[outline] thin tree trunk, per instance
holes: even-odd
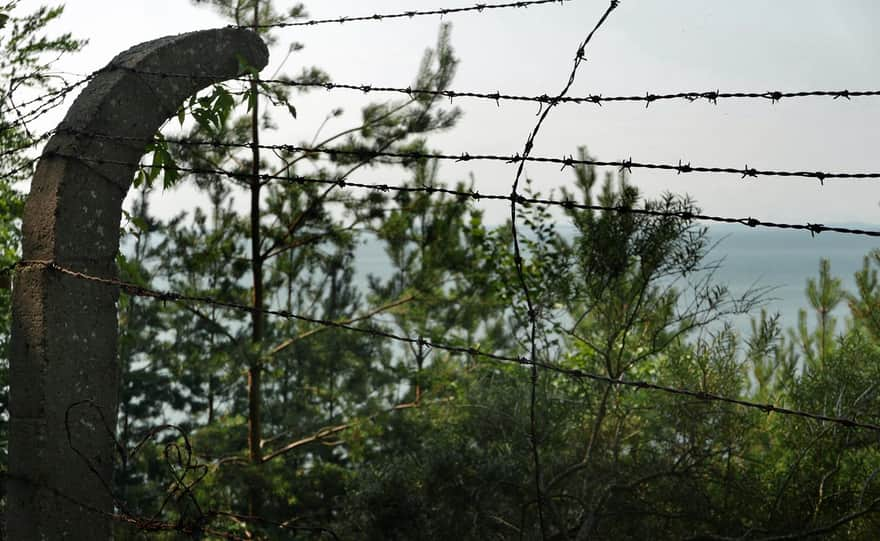
[[[251,251],[253,286],[252,340],[258,352],[264,333],[264,318],[261,311],[264,307],[263,288],[263,263],[261,253],[260,208],[260,192],[261,188],[260,171],[259,126],[259,89],[257,81],[254,77],[251,82],[252,104],[252,163],[250,224],[251,232]],[[256,468],[262,461],[261,442],[261,382],[262,368],[259,357],[250,360],[248,371],[248,448],[250,461]],[[251,516],[259,516],[260,512],[262,495],[254,475],[248,488],[248,511]],[[258,32],[260,0],[254,1],[253,30]]]
[[[208,390],[208,408],[206,426],[212,426],[214,419],[215,406],[214,408],[214,374],[209,375]]]

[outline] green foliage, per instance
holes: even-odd
[[[544,209],[524,208],[522,216],[526,277],[541,315],[540,360],[550,363],[561,356],[563,365],[623,378],[653,381],[732,396],[744,393],[745,367],[737,358],[737,340],[732,331],[724,327],[710,339],[700,339],[699,332],[726,315],[750,306],[755,298],[731,299],[723,289],[711,286],[704,275],[705,232],[681,222],[626,214],[571,213],[578,230],[571,242],[559,235]],[[544,370],[539,386],[537,439],[544,469],[549,516],[556,535],[585,535],[607,538],[685,535],[706,510],[694,508],[692,490],[705,490],[704,502],[722,497],[700,481],[717,466],[709,460],[721,453],[745,452],[737,437],[754,422],[723,407],[574,380]],[[353,538],[409,538],[417,533],[424,539],[538,538],[529,431],[528,376],[518,367],[497,367],[477,359],[474,368],[453,372],[454,390],[448,402],[425,401],[419,413],[398,421],[421,424],[430,415],[429,427],[407,429],[419,435],[368,459],[350,484],[354,502],[344,515],[352,518]],[[473,236],[469,266],[480,268],[479,254],[489,262],[489,274],[477,275],[492,286],[481,294],[505,299],[493,309],[513,327],[511,334],[523,336],[528,320],[514,307],[520,303],[507,226],[488,235],[484,230]],[[602,206],[635,206],[639,192],[622,178],[616,190],[608,178],[598,198]],[[596,173],[587,168],[576,170],[580,199],[590,202]],[[688,201],[668,196],[647,206],[696,212]],[[416,257],[399,248],[389,253],[398,268]],[[404,238],[400,217],[388,219],[389,237]],[[672,288],[672,280],[697,277],[689,290]],[[449,384],[426,390],[427,397],[447,397]],[[673,525],[653,519],[662,507],[663,514],[682,516]],[[640,519],[621,523],[608,517],[622,511]],[[502,334],[497,348],[511,347],[508,335]],[[410,220],[419,224],[418,205],[412,205]],[[447,342],[456,326],[446,323]],[[386,434],[384,444],[396,443]],[[443,269],[440,261],[430,268]]]
[[[260,334],[235,311],[199,306],[160,306],[148,334],[141,330],[146,321],[130,317],[122,328],[124,373],[122,426],[125,446],[132,447],[149,427],[172,419],[188,434],[200,458],[222,463],[199,482],[195,496],[201,506],[247,515],[257,509],[262,517],[281,522],[294,514],[308,517],[307,523],[331,522],[336,498],[343,492],[353,463],[374,452],[380,433],[370,420],[401,398],[409,384],[400,372],[402,354],[375,338],[284,319],[264,320]],[[380,315],[406,321],[405,313],[439,306],[441,301],[426,298],[420,306],[409,297],[414,289],[409,276],[399,290],[385,288],[367,295],[354,285],[353,253],[363,230],[389,231],[384,225],[386,197],[360,197],[312,183],[247,181],[238,186],[215,174],[190,175],[205,202],[163,223],[146,214],[146,203],[128,215],[138,234],[125,262],[144,283],[239,304],[257,303],[325,320],[354,321],[365,327],[378,327]],[[160,134],[147,150],[153,154],[136,181],[145,195],[161,173],[167,189],[177,189],[183,168],[224,169],[252,180],[255,172],[294,176],[302,164],[314,169],[310,176],[342,179],[358,168],[373,165],[372,159],[328,160],[284,151],[270,157],[225,144],[205,147],[173,146]],[[250,138],[253,130],[274,130],[270,111],[296,117],[296,109],[286,88],[254,84],[239,90],[218,86],[193,99],[178,114],[178,124],[194,139],[236,142]],[[401,151],[425,146],[424,135],[453,126],[459,112],[442,110],[438,100],[410,100],[398,103],[369,105],[359,126],[322,139],[317,145]],[[142,510],[150,509],[150,496],[161,493],[168,479],[143,474],[162,470],[167,459],[161,452],[145,452],[116,479],[119,490],[131,495]],[[442,54],[427,53],[418,76],[442,90],[450,82],[455,62],[445,28],[438,43]],[[449,230],[446,239],[464,235],[462,205],[448,203],[439,218]],[[298,439],[343,424],[345,446],[327,438],[290,448]],[[253,2],[215,2],[215,6],[242,18],[253,12]],[[193,509],[168,506],[161,515],[164,520],[188,521]],[[258,205],[245,215],[232,200],[243,191]],[[148,448],[160,449],[179,435],[164,430]],[[253,459],[253,418],[261,423],[257,446],[265,462]],[[419,183],[426,164],[405,164]],[[275,15],[264,2],[259,21],[271,21]],[[311,81],[327,78],[319,69],[303,71]],[[261,302],[255,295],[255,268],[261,277]],[[421,204],[426,217],[435,213],[427,197]],[[426,367],[423,385],[430,384],[434,367]],[[342,111],[332,110],[327,120],[339,117]],[[247,524],[248,531],[260,531],[260,525]],[[157,376],[142,378],[141,368]],[[471,328],[477,318],[473,310],[469,315]],[[149,349],[149,365],[141,360]],[[259,387],[251,382],[258,371]]]
[[[794,343],[785,341],[782,332],[779,314],[770,315],[762,308],[758,319],[751,319],[751,334],[746,343],[747,347],[746,360],[751,366],[752,374],[756,383],[756,389],[753,395],[760,399],[773,402],[779,401],[785,395],[785,386],[796,380],[798,359],[794,352]]]
[[[830,269],[830,260],[821,259],[818,280],[810,278],[807,283],[806,294],[810,307],[816,313],[817,327],[815,331],[811,333],[808,329],[807,310],[800,310],[797,330],[797,334],[792,336],[793,341],[797,340],[807,365],[806,370],[816,370],[833,350],[835,346],[835,335],[836,319],[830,314],[847,295],[842,289],[840,279],[832,277]]]
[[[412,346],[294,319],[252,317],[218,306],[157,303],[123,295],[119,302],[121,389],[117,439],[131,454],[117,466],[112,486],[127,513],[194,528],[207,516],[217,532],[268,539],[320,538],[325,528],[341,539],[539,539],[538,504],[552,539],[873,539],[880,528],[880,462],[875,433],[542,370],[535,391],[537,428],[530,427],[531,383],[527,367],[430,349],[431,341],[521,357],[532,331],[513,254],[510,223],[491,227],[471,201],[433,192],[361,193],[294,179],[305,168],[310,176],[338,180],[370,166],[404,178],[408,187],[445,185],[438,163],[417,158],[390,165],[371,158],[375,151],[430,151],[430,134],[454,127],[462,112],[429,95],[408,99],[368,104],[354,126],[322,136],[344,113],[333,108],[307,144],[353,152],[330,156],[286,151],[271,155],[229,145],[177,147],[158,133],[135,182],[138,197],[129,211],[119,275],[129,282],[423,339]],[[699,212],[691,198],[667,194],[646,202],[625,175],[599,177],[593,167],[576,167],[567,199],[616,208],[619,212],[569,210],[572,233],[546,207],[517,206],[523,273],[537,314],[536,361],[605,378],[636,380],[877,423],[880,417],[878,252],[868,256],[849,293],[824,259],[806,289],[808,307],[795,328],[762,310],[745,339],[732,330],[727,317],[758,307],[762,290],[735,297],[715,279],[708,231],[686,220],[625,212],[638,208],[679,213]],[[188,138],[236,143],[277,127],[272,118],[300,116],[289,87],[256,84],[214,86],[181,107],[177,123]],[[14,1],[0,8],[0,77],[19,85],[51,85],[50,76],[18,77],[47,71],[43,52],[63,52],[81,46],[69,37],[44,39],[42,30],[61,10],[42,9],[29,18],[14,15]],[[444,91],[452,82],[458,64],[445,23],[414,78],[414,87]],[[266,24],[305,16],[301,3],[281,10],[265,0],[211,0],[205,2],[238,25]],[[0,261],[16,258],[21,202],[11,176],[0,188]],[[167,193],[192,180],[201,202],[168,220],[152,216],[149,203],[160,174]],[[356,273],[354,252],[366,241],[383,246],[388,267],[362,284]],[[25,129],[4,129],[0,149],[25,149],[32,141]],[[541,458],[542,500],[536,499],[533,440]],[[25,153],[2,153],[4,171],[24,165]],[[319,68],[305,67],[297,80],[329,81]],[[187,168],[229,170],[235,180],[212,174],[184,174]],[[141,539],[144,533],[120,523],[117,539]],[[845,299],[850,309],[843,327],[832,314]],[[10,119],[10,96],[4,97],[1,121]],[[176,539],[179,532],[161,532],[156,539]],[[264,27],[259,31],[275,45],[279,40]],[[0,305],[8,307],[8,292],[0,289]],[[290,177],[290,181],[266,181],[266,175]],[[251,199],[249,213],[236,200]],[[540,196],[529,179],[525,191]],[[303,47],[293,41],[288,57]]]
[[[15,217],[20,216],[20,195],[13,188],[17,182],[29,180],[32,169],[28,150],[38,141],[28,128],[28,124],[57,105],[57,102],[37,102],[24,110],[20,104],[25,100],[23,95],[29,92],[51,92],[66,84],[64,77],[51,71],[52,64],[62,55],[79,50],[87,41],[74,39],[68,32],[54,37],[48,33],[47,28],[63,14],[63,4],[52,7],[44,5],[29,13],[23,13],[19,0],[8,0],[0,5],[0,13],[3,23],[0,27],[0,113],[0,169],[3,173],[2,194],[1,200],[17,207],[7,208]],[[9,230],[11,224],[4,221],[3,231]]]
[[[880,496],[873,483],[880,456],[871,445],[872,435],[843,427],[762,414],[715,403],[576,380],[544,371],[538,391],[539,441],[553,538],[759,538],[779,536],[870,539],[877,526],[873,512]],[[799,368],[794,343],[786,340],[777,318],[764,313],[753,325],[753,336],[743,344],[730,326],[718,325],[727,314],[749,309],[758,300],[754,293],[735,300],[706,280],[715,266],[705,263],[705,233],[683,224],[616,214],[587,213],[572,216],[579,229],[573,243],[559,238],[540,211],[524,210],[523,220],[535,237],[526,236],[526,268],[546,317],[554,303],[553,291],[568,302],[570,326],[555,328],[568,336],[562,347],[547,334],[543,356],[565,351],[564,366],[727,396],[770,401],[798,409],[874,422],[878,417],[876,364],[870,361],[877,348],[857,316],[853,330],[826,349],[825,360],[811,368]],[[378,453],[367,457],[350,482],[339,530],[359,539],[538,538],[528,426],[528,377],[516,367],[500,368],[477,361],[473,368],[446,373],[455,381],[425,395],[450,399],[423,402],[418,413],[390,420]],[[818,280],[810,280],[811,305],[830,307],[839,295],[839,285],[823,262]],[[607,181],[598,200],[608,206],[636,205],[639,194],[622,180],[616,189]],[[512,257],[499,254],[506,241],[502,227],[493,238],[492,259],[501,285],[511,280]],[[645,205],[696,212],[687,201],[668,197]],[[578,170],[583,200],[590,202],[594,173]],[[404,239],[405,222],[393,217],[388,223],[389,238]],[[868,270],[862,272],[863,298],[874,294]],[[409,262],[415,257],[401,249],[391,251],[392,261]],[[672,279],[688,279],[689,288],[671,288]],[[649,248],[660,243],[671,257],[661,257]],[[567,262],[567,272],[543,267]],[[485,232],[472,248],[485,246]]]
[[[880,340],[880,312],[876,308],[880,303],[880,287],[878,287],[878,272],[877,268],[880,264],[880,251],[875,250],[864,257],[862,269],[855,274],[856,294],[847,294],[846,298],[856,324],[869,333],[874,340]]]
[[[136,174],[133,184],[134,188],[151,187],[160,174],[163,176],[163,187],[167,189],[175,184],[180,177],[178,166],[176,162],[169,151],[168,144],[163,135],[160,133],[155,136],[153,141],[147,145],[146,152],[152,154],[152,159],[150,164],[141,166]]]

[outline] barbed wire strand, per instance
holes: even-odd
[[[384,86],[369,84],[336,83],[325,81],[300,81],[283,78],[279,79],[256,79],[260,84],[307,88],[323,88],[327,90],[344,89],[367,93],[376,92],[405,94],[411,97],[418,95],[445,97],[449,99],[468,98],[491,100],[500,105],[501,101],[566,104],[591,104],[600,105],[611,102],[644,102],[647,108],[653,102],[671,100],[684,100],[692,102],[704,99],[717,105],[719,99],[762,99],[774,103],[783,99],[817,97],[829,97],[835,100],[842,98],[848,100],[859,97],[880,97],[880,90],[818,90],[784,91],[775,90],[761,91],[683,91],[668,93],[647,92],[643,95],[627,95],[605,96],[598,94],[576,97],[569,96],[553,97],[546,94],[530,96],[507,93],[499,91],[486,92],[424,89],[419,88]],[[199,75],[145,70],[119,65],[108,65],[58,89],[48,92],[17,105],[16,109],[20,110],[34,104],[44,104],[37,108],[19,115],[19,119],[14,122],[0,124],[0,133],[24,126],[32,119],[59,105],[70,92],[94,79],[99,74],[110,71],[127,71],[135,73],[162,77],[217,80],[220,76],[210,75]],[[244,76],[235,79],[245,81]]]
[[[519,161],[512,186],[510,198],[510,224],[514,253],[514,264],[518,281],[523,292],[526,305],[529,324],[529,341],[530,347],[529,358],[531,362],[530,395],[530,426],[529,433],[535,471],[535,487],[540,528],[542,539],[546,539],[547,535],[543,509],[544,505],[544,491],[539,450],[540,444],[537,432],[537,389],[539,382],[539,370],[535,362],[537,358],[537,313],[530,289],[526,280],[517,224],[517,206],[519,198],[518,188],[524,172],[525,161],[530,155],[539,132],[552,109],[559,103],[558,99],[566,96],[575,81],[578,70],[585,58],[585,50],[595,35],[619,4],[619,0],[612,0],[600,18],[577,48],[567,82],[555,98],[551,100],[543,110],[525,142],[522,154],[523,159]]]
[[[277,78],[261,79],[256,82],[267,85],[309,88],[321,88],[327,90],[350,90],[365,93],[396,93],[411,96],[419,95],[443,97],[450,99],[467,98],[489,100],[498,103],[505,101],[547,104],[555,100],[560,104],[591,104],[600,105],[613,102],[644,102],[647,106],[658,101],[682,100],[690,102],[704,100],[717,105],[718,100],[741,99],[765,100],[774,103],[787,99],[818,97],[828,97],[834,100],[842,98],[850,101],[854,98],[865,97],[880,97],[880,90],[807,90],[785,91],[776,90],[750,91],[692,90],[663,93],[649,91],[636,95],[613,95],[591,94],[584,96],[566,96],[558,98],[546,94],[536,95],[522,95],[499,91],[490,92],[445,90],[437,90],[422,88],[387,86],[363,83],[359,84]],[[166,78],[206,79],[215,80],[222,78],[246,82],[250,80],[243,76],[232,79],[224,76],[207,74],[192,74],[147,70],[121,65],[109,64],[64,88],[23,103],[20,107],[60,94],[68,93],[77,87],[88,82],[101,73],[109,71],[127,71],[143,75],[151,75]]]
[[[819,223],[788,223],[763,220],[751,217],[730,217],[711,215],[688,211],[618,206],[609,206],[581,203],[571,199],[555,199],[520,195],[516,196],[519,204],[524,205],[532,204],[559,207],[568,210],[585,210],[622,213],[660,217],[673,217],[681,219],[740,225],[751,228],[764,228],[805,231],[815,235],[825,232],[870,237],[880,237],[880,231],[838,226],[830,226]],[[263,182],[278,181],[293,183],[311,183],[331,185],[341,188],[357,188],[380,192],[444,194],[477,201],[487,200],[510,201],[511,195],[484,193],[470,189],[466,190],[449,188],[438,186],[414,186],[364,183],[342,179],[309,177],[305,176],[274,174],[262,174],[260,177]],[[194,174],[215,175],[244,179],[253,177],[250,173],[236,172],[222,169],[175,166],[178,172]],[[132,166],[137,164],[122,161],[92,158],[55,152],[50,152],[44,156],[56,156],[88,163]],[[164,167],[141,163],[140,167],[151,169]]]
[[[631,173],[633,169],[659,170],[685,174],[691,173],[732,174],[738,175],[742,178],[775,177],[814,179],[823,184],[829,180],[870,180],[880,178],[880,172],[847,172],[762,169],[751,167],[747,164],[743,168],[693,165],[680,159],[677,164],[667,163],[637,162],[631,158],[610,161],[591,159],[577,159],[572,156],[554,157],[523,155],[472,154],[465,152],[458,154],[447,154],[436,152],[405,152],[372,150],[367,148],[350,149],[313,147],[287,144],[262,144],[260,148],[283,152],[353,157],[360,159],[387,158],[405,160],[438,160],[458,162],[481,161],[494,161],[508,164],[537,163],[562,165],[562,169],[579,165],[588,165],[600,167],[612,167]],[[184,146],[196,146],[222,148],[251,148],[251,144],[232,142],[167,138],[166,143]],[[149,145],[155,139],[117,136],[83,132],[70,129],[60,129],[58,133],[69,133],[82,136],[127,141],[139,141]]]
[[[701,401],[725,403],[770,413],[835,424],[851,428],[865,429],[880,432],[880,424],[865,422],[842,416],[833,416],[789,408],[770,403],[763,403],[723,396],[715,393],[663,385],[642,380],[631,380],[592,373],[580,369],[568,368],[538,360],[533,361],[524,357],[514,357],[485,351],[473,346],[455,346],[419,337],[413,338],[374,328],[368,328],[297,314],[290,311],[264,308],[260,311],[266,315],[349,331],[417,346],[445,351],[451,354],[479,357],[504,364],[512,364],[528,367],[534,362],[541,368],[575,379],[589,380],[612,385],[650,390],[697,399]],[[45,268],[66,276],[118,288],[127,295],[151,299],[162,302],[199,303],[249,313],[254,311],[254,307],[239,303],[204,296],[190,295],[153,289],[118,279],[94,276],[62,266],[50,260],[22,260],[15,264],[16,270],[38,267]]]
[[[484,195],[479,192],[432,187],[372,185],[341,180],[272,176],[272,180],[286,180],[294,182],[315,182],[382,191],[441,193],[474,199],[510,200],[517,274],[527,302],[530,324],[531,357],[512,357],[484,352],[472,347],[460,347],[312,318],[277,310],[261,309],[261,313],[362,333],[459,354],[482,357],[498,362],[519,364],[531,368],[530,434],[535,465],[538,512],[542,535],[546,536],[543,512],[543,494],[536,428],[536,393],[539,368],[575,378],[640,389],[652,390],[713,402],[718,402],[851,427],[880,431],[880,425],[861,422],[850,418],[830,416],[727,397],[706,392],[666,386],[644,381],[625,380],[558,366],[538,361],[535,348],[536,316],[528,285],[525,280],[516,228],[516,205],[540,204],[575,209],[631,213],[757,226],[807,230],[814,234],[825,231],[873,236],[880,236],[880,232],[811,224],[783,224],[746,218],[727,218],[680,211],[611,207],[523,196],[517,190],[524,164],[530,162],[562,164],[563,168],[576,165],[614,166],[624,170],[635,168],[674,170],[679,174],[693,172],[741,174],[743,178],[761,176],[806,177],[821,180],[879,178],[880,173],[833,173],[798,171],[765,171],[752,168],[696,167],[681,162],[677,165],[632,162],[632,158],[616,162],[531,157],[534,140],[550,110],[561,103],[645,102],[646,107],[658,100],[683,99],[689,101],[704,99],[717,104],[717,99],[767,99],[774,103],[783,98],[816,97],[847,98],[880,95],[880,91],[722,92],[686,92],[637,96],[603,96],[571,97],[565,95],[573,82],[587,44],[619,2],[612,0],[610,6],[578,50],[568,84],[559,96],[524,96],[496,93],[466,92],[280,80],[261,81],[280,85],[382,92],[462,98],[535,102],[546,105],[524,148],[522,155],[504,156],[462,154],[458,156],[428,153],[373,152],[368,150],[321,149],[286,145],[261,145],[257,147],[297,152],[408,159],[479,160],[499,160],[519,164],[511,195]],[[253,313],[254,307],[209,298],[152,290],[118,280],[95,277],[65,268],[49,261],[22,261],[0,272],[39,264],[66,275],[121,288],[129,295],[179,302],[198,302]],[[448,14],[489,9],[526,7],[537,4],[562,3],[569,0],[539,0],[502,4],[480,4],[470,7],[264,25],[259,27],[285,27]],[[0,126],[3,131],[27,125],[28,121],[57,106],[71,91],[94,78],[100,72],[118,67],[108,66],[72,84],[18,105],[17,109],[40,103],[37,109],[20,114],[16,122]],[[192,535],[207,533],[228,539],[245,539],[237,536],[189,524],[149,521],[126,514],[107,513],[75,503],[89,512],[96,512],[149,531],[175,531]],[[34,146],[53,135],[47,132],[32,139],[28,145],[0,152],[0,158]],[[213,511],[213,515],[225,515],[239,520],[268,522],[261,518]],[[219,146],[218,142],[169,140],[168,143]],[[235,175],[227,171],[190,169],[195,172]],[[294,529],[316,531],[336,536],[332,531],[318,527]],[[225,143],[221,146],[239,146]]]
[[[302,21],[288,22],[254,25],[240,25],[239,28],[260,29],[297,27],[370,21],[379,21],[404,18],[409,19],[421,16],[442,16],[470,12],[482,13],[489,10],[516,8],[526,8],[532,6],[546,4],[563,4],[572,0],[529,0],[495,4],[487,4],[483,3],[465,7],[453,8],[441,8],[421,11],[413,10],[401,12],[360,16],[344,16],[335,18],[317,19]]]
[[[352,90],[367,94],[373,92],[405,94],[411,97],[417,95],[444,97],[449,99],[466,98],[489,100],[498,103],[502,101],[529,102],[548,104],[555,100],[560,104],[591,104],[600,105],[611,102],[645,102],[647,107],[658,101],[683,100],[693,102],[703,99],[717,105],[718,100],[733,99],[755,99],[769,101],[773,103],[786,99],[817,97],[829,97],[835,100],[842,98],[850,101],[854,98],[863,97],[880,97],[880,90],[810,90],[788,91],[773,90],[759,91],[723,91],[719,89],[698,91],[694,90],[663,93],[649,91],[642,95],[613,95],[591,94],[584,96],[566,96],[558,98],[545,94],[529,96],[498,91],[492,92],[437,90],[422,88],[383,86],[370,84],[337,83],[326,81],[299,81],[287,78],[269,78],[256,81],[266,85],[311,88],[322,88],[326,90]],[[124,70],[139,74],[173,78],[207,79],[216,80],[223,77],[211,75],[200,75],[146,70],[118,65],[109,65],[100,71]],[[233,80],[247,81],[243,76]]]
[[[301,81],[285,79],[269,79],[260,81],[269,85],[305,88],[322,88],[326,90],[351,90],[367,94],[374,92],[403,94],[411,97],[416,95],[445,97],[450,99],[467,98],[494,101],[500,105],[500,101],[523,102],[532,102],[542,104],[548,104],[555,101],[560,104],[592,104],[600,106],[604,103],[621,102],[644,102],[646,108],[658,101],[682,100],[692,102],[703,100],[717,105],[718,100],[729,99],[760,99],[775,103],[787,98],[828,97],[835,99],[844,98],[850,100],[857,97],[873,97],[880,96],[880,90],[851,91],[847,90],[816,90],[783,92],[778,90],[764,91],[723,92],[719,90],[705,91],[687,91],[668,93],[647,92],[640,95],[619,95],[605,96],[599,95],[552,97],[546,94],[538,95],[523,95],[504,93],[500,91],[488,92],[446,90],[436,90],[406,87],[380,86],[369,84],[337,83],[326,81]]]
[[[62,104],[67,95],[77,88],[89,82],[93,79],[100,73],[107,70],[107,68],[103,68],[92,73],[73,83],[69,83],[58,89],[40,95],[30,100],[16,105],[17,118],[14,122],[8,123],[0,123],[0,133],[4,133],[19,128],[25,127],[29,122]],[[21,113],[20,111],[34,104],[40,104],[39,106],[31,110]]]
[[[814,235],[826,232],[874,237],[880,237],[880,231],[824,225],[817,223],[796,224],[765,221],[751,217],[739,218],[709,215],[691,211],[621,206],[608,206],[582,203],[571,199],[560,200],[519,194],[517,200],[519,205],[527,205],[531,204],[558,207],[568,210],[584,210],[653,216],[662,218],[671,217],[687,220],[705,221],[729,224],[737,224],[752,228],[760,227],[807,231]],[[472,190],[465,190],[435,186],[415,186],[361,183],[347,180],[338,180],[296,176],[277,179],[295,183],[335,184],[341,187],[365,189],[380,192],[400,192],[438,194],[444,194],[477,201],[484,200],[509,201],[511,195],[487,194]]]

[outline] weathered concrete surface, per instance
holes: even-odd
[[[110,487],[114,454],[113,439],[101,418],[100,410],[114,432],[118,401],[117,326],[116,303],[119,293],[113,288],[67,276],[40,265],[21,268],[14,281],[10,405],[9,481],[7,507],[7,533],[9,540],[98,540],[111,538],[111,521],[106,514],[114,512]],[[26,202],[23,229],[23,259],[53,261],[61,266],[101,277],[115,277],[122,203],[145,147],[144,143],[89,137],[82,132],[147,140],[194,93],[209,85],[239,75],[239,58],[260,69],[269,61],[266,46],[257,35],[247,30],[227,28],[171,36],[139,45],[112,59],[110,68],[98,75],[75,101],[57,133],[46,146]],[[132,165],[100,164],[90,160],[108,160]],[[94,403],[70,409],[71,405],[84,400]],[[186,76],[158,76],[158,72]]]

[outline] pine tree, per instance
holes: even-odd
[[[843,289],[840,279],[832,276],[829,259],[824,258],[820,260],[818,280],[810,277],[807,282],[806,294],[810,307],[816,316],[816,331],[810,332],[808,323],[807,310],[800,309],[796,335],[792,333],[792,339],[797,341],[806,363],[805,370],[816,370],[834,350],[836,337],[835,332],[837,321],[831,314],[847,294]]]
[[[159,138],[154,145],[178,164],[204,169],[221,169],[241,175],[233,179],[214,174],[192,175],[196,186],[209,202],[157,226],[155,280],[176,290],[254,307],[247,325],[238,312],[202,306],[168,306],[163,317],[161,351],[156,367],[170,375],[175,390],[169,416],[186,416],[185,428],[204,456],[219,460],[224,466],[199,485],[204,503],[245,515],[289,518],[293,501],[299,514],[328,514],[348,457],[331,446],[313,446],[300,458],[290,443],[321,428],[371,414],[393,402],[393,352],[375,338],[294,320],[268,319],[260,310],[271,307],[319,319],[370,325],[375,316],[397,309],[407,298],[371,298],[370,306],[354,285],[353,252],[363,230],[373,228],[382,220],[387,198],[375,193],[360,195],[333,186],[295,180],[300,168],[307,166],[318,179],[343,179],[374,162],[370,152],[424,149],[426,135],[452,127],[460,114],[456,108],[444,109],[436,98],[419,97],[366,106],[359,125],[315,140],[314,147],[355,151],[350,157],[284,152],[269,154],[258,144],[275,125],[274,114],[296,118],[295,97],[287,87],[265,85],[254,76],[242,89],[219,86],[191,102],[181,114],[196,121],[185,136],[190,139],[253,143],[249,148],[172,146]],[[237,25],[252,26],[305,17],[301,4],[279,12],[270,1],[215,0],[209,3]],[[452,81],[457,61],[449,41],[449,25],[442,25],[436,47],[426,52],[414,85],[441,91]],[[312,477],[312,486],[294,483],[289,472],[306,469]],[[322,71],[309,67],[297,79],[326,80]],[[156,170],[142,173],[137,182],[153,182],[161,174]],[[245,214],[232,202],[239,196],[250,202]],[[173,167],[164,170],[169,190],[176,180]],[[272,45],[278,38],[262,26],[258,31]],[[230,494],[228,486],[246,486],[246,490]],[[264,173],[291,179],[266,181]],[[341,112],[333,109],[327,119],[337,118]],[[289,51],[296,52],[301,46],[294,42]],[[132,327],[134,341],[140,331]]]

